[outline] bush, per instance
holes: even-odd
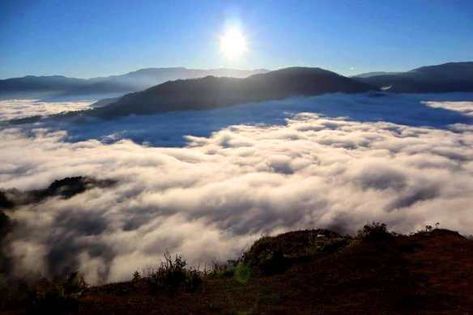
[[[139,281],[141,280],[141,276],[139,272],[137,271],[136,270],[133,274],[132,281],[135,282]]]
[[[201,274],[197,269],[191,269],[187,271],[184,286],[185,284],[185,289],[189,292],[193,292],[198,291],[201,287],[203,282]]]
[[[187,262],[180,256],[176,255],[174,259],[166,252],[164,255],[164,260],[158,268],[150,273],[147,280],[152,290],[165,290],[163,291],[173,292],[182,287],[189,291],[195,291],[199,289],[202,283],[201,273],[196,269],[186,269]]]
[[[86,288],[87,290],[87,284],[81,274],[77,272],[71,272],[62,283],[63,290],[65,295],[80,295]]]
[[[46,279],[42,279],[35,284],[32,291],[31,304],[29,308],[29,313],[34,314],[69,314],[75,311],[78,306],[78,298],[87,287],[87,285],[82,275],[77,272],[73,272],[65,277],[58,278],[54,281],[50,281]]]
[[[392,236],[387,230],[386,224],[377,222],[373,222],[370,224],[366,224],[362,229],[358,231],[357,236],[357,238],[365,240],[369,240],[373,241],[380,240],[385,240],[391,238]]]
[[[349,244],[351,238],[345,237],[340,237],[326,238],[324,237],[320,238],[316,236],[315,237],[311,237],[310,241],[307,247],[307,255],[311,256],[323,253],[327,254],[328,253],[333,253]]]
[[[238,263],[238,261],[233,260],[229,260],[225,263],[214,263],[211,269],[207,274],[211,277],[225,277],[230,278],[228,277],[233,277],[235,272],[235,269]]]
[[[239,262],[235,269],[234,275],[234,279],[238,282],[242,284],[246,284],[249,280],[251,276],[251,268],[246,264],[242,262]]]
[[[82,275],[76,271],[69,274],[61,276],[59,276],[52,280],[44,278],[38,278],[26,280],[22,278],[6,277],[0,274],[0,310],[17,310],[22,309],[28,314],[70,314],[77,310],[79,303],[79,297],[87,287],[87,285]]]
[[[45,291],[34,295],[31,305],[29,309],[28,313],[33,314],[68,314],[76,310],[78,305],[78,301],[75,296],[70,296],[65,294],[63,289],[59,286],[52,286]]]
[[[257,262],[255,266],[261,274],[266,275],[272,275],[280,273],[286,271],[289,266],[289,262],[284,256],[281,250],[267,250],[260,254]]]
[[[0,241],[5,236],[9,229],[11,223],[9,218],[4,212],[0,210]]]
[[[243,256],[243,261],[256,273],[262,275],[272,275],[285,272],[289,268],[290,262],[285,256],[280,242],[275,239],[277,238],[264,236],[254,243],[252,247]]]

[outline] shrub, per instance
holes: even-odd
[[[428,233],[433,231],[434,230],[439,229],[440,224],[438,221],[434,226],[430,225],[426,225],[425,228],[425,232],[429,232]]]
[[[75,311],[78,306],[78,298],[87,287],[87,285],[82,275],[77,272],[73,272],[65,277],[61,277],[53,281],[42,279],[35,284],[31,294],[31,304],[29,308],[29,313],[34,314],[69,314]]]
[[[317,237],[311,239],[307,249],[307,253],[309,256],[318,254],[323,253],[332,253],[349,244],[350,238],[346,237],[324,238],[320,239]]]
[[[65,295],[80,295],[86,288],[87,290],[87,284],[81,274],[77,272],[72,272],[66,277],[65,281],[62,282],[62,286]]]
[[[137,281],[141,280],[141,276],[139,272],[137,271],[136,270],[133,274],[132,282],[133,280],[133,282],[137,282]]]
[[[284,272],[288,268],[289,264],[288,260],[284,256],[281,250],[267,250],[259,255],[258,260],[256,266],[259,272],[264,275],[272,275]]]
[[[252,247],[243,255],[243,261],[254,271],[258,274],[265,275],[272,275],[286,271],[290,264],[289,260],[285,256],[280,242],[276,241],[276,239],[272,237],[264,236],[254,243]]]
[[[200,288],[202,281],[201,273],[196,269],[186,269],[187,262],[181,256],[177,255],[173,259],[169,253],[164,253],[164,260],[156,270],[150,272],[149,276],[146,278],[152,290],[162,290],[170,292],[173,292],[182,287],[190,291],[195,291]]]
[[[235,269],[238,263],[237,261],[233,260],[229,260],[225,263],[214,263],[211,269],[208,273],[209,276],[214,277],[233,277],[235,272]]]
[[[201,287],[203,282],[201,274],[197,269],[191,269],[187,271],[185,279],[185,289],[189,292],[193,292],[198,291]]]
[[[370,224],[366,224],[362,229],[358,231],[357,236],[359,239],[376,241],[377,240],[385,240],[393,236],[387,231],[387,229],[386,224],[377,222],[373,222]]]
[[[33,299],[28,313],[33,314],[68,314],[74,311],[78,307],[78,302],[76,298],[72,296],[65,295],[64,290],[59,286],[53,285],[45,291],[40,293],[36,293],[33,297]]]
[[[251,276],[251,268],[246,264],[242,262],[239,262],[235,269],[234,275],[234,279],[238,282],[242,284],[246,284],[249,280]]]
[[[4,213],[0,209],[0,240],[5,236],[9,228],[11,223],[9,217]]]

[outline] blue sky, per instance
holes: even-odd
[[[453,61],[473,60],[473,1],[436,0],[370,1],[301,1],[164,1],[82,0],[78,1],[2,0],[0,4],[0,77],[4,78],[29,74],[39,75],[60,74],[78,77],[89,77],[123,73],[145,67],[181,66],[199,68],[233,67],[244,68],[276,68],[295,65],[323,67],[344,74],[383,70],[391,71],[412,69],[418,66]],[[239,24],[248,41],[249,51],[238,60],[228,61],[220,54],[218,38],[228,23]]]

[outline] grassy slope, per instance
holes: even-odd
[[[231,277],[205,277],[201,291],[189,293],[182,290],[175,293],[151,292],[145,280],[114,284],[89,289],[80,299],[79,314],[86,314],[465,314],[473,309],[473,242],[454,232],[439,229],[431,232],[424,232],[409,236],[400,235],[380,240],[351,239],[341,248],[323,252],[306,248],[314,245],[313,236],[316,231],[305,231],[293,232],[265,240],[267,246],[280,248],[286,257],[290,257],[291,265],[285,272],[269,276],[253,274],[247,283],[241,284]],[[305,246],[305,254],[300,253]]]

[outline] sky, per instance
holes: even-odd
[[[289,66],[317,66],[348,75],[373,71],[402,71],[425,65],[456,61],[473,60],[473,1],[406,0],[402,1],[328,1],[317,0],[303,1],[165,1],[83,0],[79,1],[61,0],[1,0],[0,5],[0,78],[15,77],[26,75],[47,75],[58,74],[84,78],[124,73],[147,67],[162,67],[183,66],[191,68],[216,68],[221,67],[274,69]],[[247,50],[239,58],[230,60],[219,51],[219,38],[229,26],[239,28],[247,43]]]

